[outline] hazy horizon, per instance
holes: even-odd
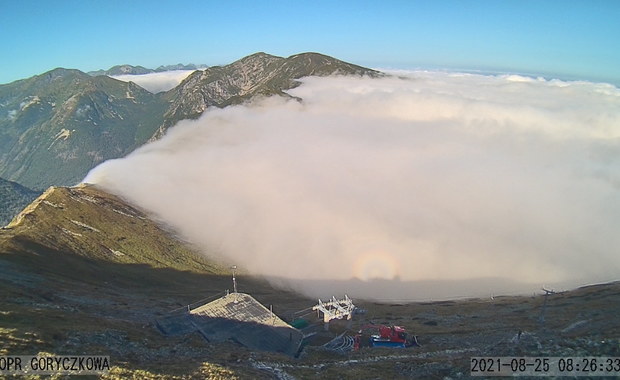
[[[517,0],[464,2],[453,0],[432,1],[338,2],[317,1],[310,4],[282,2],[243,3],[235,6],[219,2],[193,2],[183,6],[140,0],[129,3],[107,2],[99,4],[67,1],[52,3],[27,0],[6,3],[0,16],[2,35],[0,45],[6,53],[0,65],[0,84],[40,74],[57,67],[74,68],[87,72],[123,64],[139,65],[152,68],[177,62],[213,65],[223,65],[259,51],[285,57],[297,53],[314,51],[367,67],[413,69],[417,68],[496,71],[514,73],[531,73],[542,76],[620,84],[620,50],[614,48],[620,32],[620,2],[607,0],[534,2]]]

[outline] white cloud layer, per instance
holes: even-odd
[[[168,71],[137,75],[123,75],[111,76],[112,78],[127,82],[133,82],[152,93],[157,93],[170,90],[179,84],[195,70],[174,70],[172,71]]]
[[[285,278],[284,282],[313,295],[343,294],[381,298],[426,299],[534,291],[542,285],[571,286],[620,278],[620,91],[612,85],[535,79],[516,76],[490,76],[417,71],[401,78],[306,78],[303,85],[289,92],[304,102],[272,98],[251,105],[208,110],[199,120],[179,122],[163,139],[140,148],[126,158],[105,162],[91,172],[84,182],[95,183],[147,209],[212,254],[217,253],[257,274]],[[351,282],[352,277],[366,281],[385,279],[390,281]]]

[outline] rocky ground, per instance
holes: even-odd
[[[252,352],[232,342],[212,345],[197,334],[174,337],[163,336],[155,326],[154,320],[191,303],[201,304],[222,295],[233,286],[227,268],[200,256],[147,219],[146,215],[117,198],[90,187],[49,190],[8,227],[0,231],[0,355],[32,355],[43,353],[74,355],[109,355],[113,369],[102,378],[168,379],[209,378],[272,379],[399,379],[420,378],[441,379],[470,377],[470,358],[474,356],[551,356],[555,357],[620,356],[620,282],[585,287],[545,297],[542,291],[533,295],[432,302],[400,303],[378,303],[354,299],[355,304],[367,312],[355,315],[351,324],[338,320],[330,325],[329,334],[320,335],[306,346],[298,359],[267,352]],[[353,335],[362,326],[369,323],[402,326],[417,336],[421,346],[401,349],[363,347],[357,352],[332,352],[320,348],[330,337],[343,333]],[[264,305],[273,305],[274,313],[289,320],[294,312],[311,308],[317,300],[275,288],[263,280],[241,274],[237,278],[240,292],[248,293]],[[322,332],[322,323],[311,313],[304,316]]]
[[[40,353],[110,355],[114,369],[106,378],[267,378],[290,379],[320,378],[349,379],[468,378],[471,356],[620,356],[620,283],[592,286],[549,296],[542,321],[543,295],[403,304],[381,304],[356,300],[357,305],[367,310],[366,314],[356,315],[351,325],[336,320],[329,328],[333,335],[348,331],[351,335],[366,323],[401,325],[418,336],[419,347],[396,349],[363,347],[359,352],[335,353],[310,345],[296,359],[273,353],[252,352],[233,343],[210,345],[197,334],[180,337],[164,337],[154,328],[153,319],[174,309],[219,293],[230,282],[227,277],[204,276],[172,271],[160,275],[167,280],[156,286],[146,273],[141,276],[148,286],[122,278],[113,285],[108,282],[79,283],[35,274],[6,276],[0,280],[2,291],[0,301],[0,355]],[[282,314],[312,306],[313,300],[287,293],[275,294],[267,284],[241,277],[240,284],[252,285],[255,297],[265,304],[274,304],[274,309]],[[16,268],[7,268],[5,261],[3,272],[17,273]],[[310,321],[322,325],[313,315],[307,317]]]

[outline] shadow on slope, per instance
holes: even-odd
[[[173,309],[182,308],[195,301],[223,293],[233,285],[229,276],[204,272],[155,267],[145,264],[124,264],[86,257],[50,248],[35,242],[15,239],[0,245],[0,309],[0,355],[34,354],[38,353],[110,355],[112,364],[126,369],[155,371],[167,375],[194,373],[201,370],[205,362],[225,366],[234,374],[261,378],[261,374],[246,366],[242,368],[237,362],[237,357],[250,354],[233,343],[210,344],[197,334],[179,337],[163,337],[155,327],[154,320],[169,313]],[[266,282],[238,275],[240,287],[250,289],[262,303],[296,307],[295,303],[308,304],[293,294],[276,291]]]

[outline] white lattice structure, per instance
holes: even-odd
[[[353,311],[355,308],[355,306],[350,298],[346,294],[342,300],[337,300],[334,296],[329,302],[323,302],[319,299],[317,304],[312,309],[317,311],[317,313],[323,313],[323,319],[325,323],[330,323],[328,322],[334,319],[342,319],[346,317],[348,321],[351,320]]]

